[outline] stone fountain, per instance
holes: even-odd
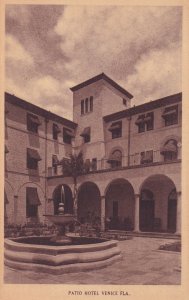
[[[64,187],[62,184],[61,191],[61,202],[60,200],[58,211],[58,215],[44,215],[49,221],[56,225],[56,226],[58,230],[58,234],[50,240],[53,242],[58,245],[67,245],[72,243],[72,241],[71,237],[65,235],[66,227],[68,225],[70,225],[76,221],[76,220],[73,214],[65,214],[64,212],[65,194]]]
[[[5,257],[5,264],[13,269],[28,270],[39,272],[44,272],[57,275],[59,274],[89,270],[105,267],[117,260],[121,257],[117,241],[100,238],[94,238],[82,236],[74,236],[70,237],[65,235],[65,227],[75,221],[74,215],[70,214],[64,214],[64,207],[65,195],[63,186],[62,185],[61,198],[58,211],[58,215],[45,215],[50,221],[56,225],[58,229],[58,234],[55,236],[34,236],[5,239],[5,249],[4,253]]]

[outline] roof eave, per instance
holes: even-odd
[[[88,80],[81,83],[69,89],[73,92],[97,81],[103,79],[106,81],[116,89],[118,90],[125,95],[130,99],[134,98],[133,97],[133,95],[131,94],[123,88],[113,80],[104,73],[102,73],[98,75],[89,79]]]

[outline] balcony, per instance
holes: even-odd
[[[91,173],[94,173],[102,171],[111,171],[123,169],[138,168],[152,166],[154,166],[162,164],[168,164],[182,161],[178,152],[177,158],[173,158],[169,160],[164,160],[164,156],[161,154],[160,150],[156,150],[154,151],[149,151],[150,155],[147,156],[149,157],[141,156],[141,153],[135,153],[129,156],[122,156],[120,161],[111,161],[107,158],[102,159],[97,161],[95,166],[92,162],[90,166],[89,163],[87,167],[88,168],[83,171],[83,175]],[[48,177],[61,176],[67,176],[64,173],[61,165],[58,165],[56,169],[56,173],[54,172],[55,170],[53,167],[48,168]]]

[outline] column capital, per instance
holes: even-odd
[[[100,195],[101,199],[105,199],[105,195],[101,195],[101,197]]]

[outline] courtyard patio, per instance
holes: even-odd
[[[122,255],[122,259],[105,268],[96,270],[58,275],[53,275],[45,273],[37,273],[29,271],[20,271],[11,269],[5,266],[4,273],[4,283],[13,284],[97,284],[106,285],[110,284],[119,285],[179,285],[181,282],[181,256],[180,252],[158,250],[161,245],[175,243],[175,239],[174,239],[139,237],[133,237],[132,239],[119,241],[119,245]]]

